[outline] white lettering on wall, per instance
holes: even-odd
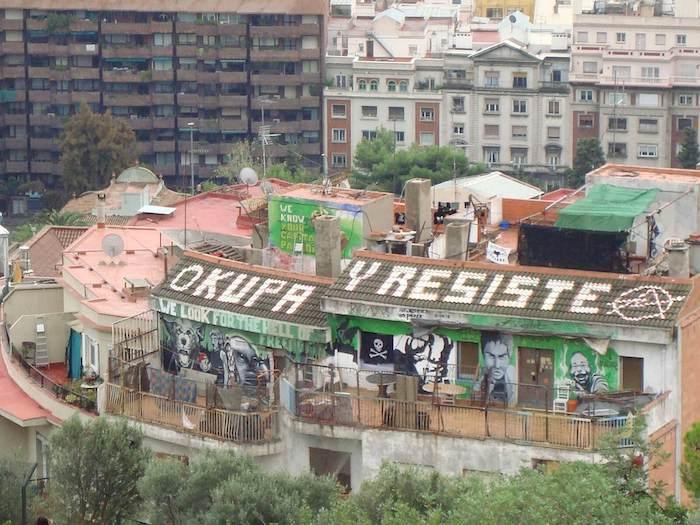
[[[200,296],[206,289],[207,291],[205,298],[208,299],[212,299],[216,294],[216,286],[219,281],[230,277],[234,275],[234,272],[222,272],[222,270],[217,268],[212,271],[207,277],[196,289],[192,295],[195,296]]]
[[[377,292],[378,295],[386,295],[392,287],[397,286],[391,295],[395,297],[402,297],[408,286],[408,281],[413,278],[417,271],[416,267],[402,266],[395,266],[386,281],[380,287]]]
[[[546,283],[545,288],[550,290],[550,292],[545,299],[540,309],[547,311],[551,311],[553,308],[562,292],[574,289],[574,282],[570,281],[551,279]]]
[[[187,289],[195,282],[200,279],[204,271],[203,266],[195,264],[187,267],[183,268],[178,274],[170,283],[170,288],[176,291],[183,291]],[[190,273],[193,275],[187,283],[182,285],[178,284],[182,277]]]
[[[357,261],[349,271],[350,281],[345,288],[346,291],[352,291],[363,281],[375,274],[382,264],[378,262],[373,262],[364,274],[360,274],[360,272],[365,266],[365,261]]]
[[[607,283],[593,283],[587,282],[583,284],[578,293],[572,302],[570,309],[571,313],[577,313],[596,314],[600,311],[598,307],[590,306],[584,306],[585,301],[594,301],[598,299],[599,295],[591,292],[609,292],[611,289],[611,284]]]
[[[422,273],[416,284],[409,295],[409,299],[426,300],[434,301],[438,300],[438,294],[435,292],[428,292],[427,289],[436,290],[440,288],[443,283],[436,280],[434,282],[433,278],[442,279],[449,279],[453,273],[448,270],[425,269]]]
[[[473,281],[484,282],[487,274],[465,271],[459,273],[450,290],[451,294],[446,296],[443,301],[450,303],[471,304],[479,290],[479,286],[467,285],[466,281]]]
[[[237,304],[241,299],[243,295],[243,291],[240,291],[234,295],[234,294],[243,281],[247,276],[247,274],[240,274],[234,279],[219,297],[218,300],[225,303],[230,303]]]
[[[515,275],[510,280],[503,293],[509,295],[514,295],[518,298],[511,300],[507,300],[503,299],[496,302],[497,306],[517,308],[525,308],[527,305],[534,291],[533,288],[539,284],[539,278]],[[532,288],[520,288],[521,286],[527,286]]]
[[[285,313],[290,314],[294,313],[314,291],[315,286],[304,285],[300,284],[293,284],[283,298],[279,300],[272,310],[276,312],[281,310],[286,303],[292,303]]]
[[[266,279],[262,285],[258,288],[244,304],[244,306],[249,307],[253,305],[256,301],[263,293],[274,294],[279,293],[286,283],[286,281],[279,280],[275,279]]]
[[[504,277],[502,274],[495,274],[488,288],[482,297],[480,301],[480,305],[487,305],[490,301],[492,297],[497,290],[501,283]]]

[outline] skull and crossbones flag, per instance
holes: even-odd
[[[384,364],[393,363],[393,336],[389,335],[363,332],[361,338],[361,348],[360,357],[363,362],[369,364]]]

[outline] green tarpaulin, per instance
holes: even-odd
[[[644,190],[625,188],[604,184],[592,186],[586,197],[560,210],[556,227],[583,230],[616,232],[629,230],[632,226],[635,218],[644,213],[655,199],[658,190],[654,189]]]

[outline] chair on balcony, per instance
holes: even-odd
[[[569,398],[571,388],[569,384],[558,384],[555,389],[555,397],[553,401],[553,406],[552,411],[555,413],[559,412],[563,413],[567,413],[567,405]]]

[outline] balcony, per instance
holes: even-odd
[[[53,151],[58,151],[59,149],[58,143],[55,139],[47,138],[31,138],[31,146],[30,146],[32,150]],[[34,166],[37,162],[33,160],[32,165],[33,172],[34,170]]]
[[[256,85],[267,85],[271,86],[288,85],[297,85],[302,83],[302,75],[289,74],[291,75],[268,73],[263,74],[251,74],[251,84]]]
[[[27,30],[34,31],[43,31],[47,30],[48,22],[46,18],[42,19],[38,19],[28,18],[26,24]]]
[[[152,141],[145,140],[143,141],[137,141],[135,145],[137,155],[141,156],[142,155],[148,155],[152,154],[154,150]]]
[[[540,89],[540,92],[547,93],[553,93],[568,94],[570,91],[569,83],[563,82],[541,81],[539,85]]]
[[[178,93],[177,96],[177,104],[183,106],[198,107],[200,103],[200,96],[196,93]]]
[[[73,43],[69,45],[69,54],[73,56],[86,56],[96,55],[98,51],[98,44],[79,44]]]
[[[173,129],[175,126],[175,117],[153,117],[152,122],[152,129]],[[145,119],[138,119],[141,120],[147,120]]]
[[[176,53],[178,57],[183,58],[194,58],[198,56],[198,50],[197,46],[193,45],[176,45]]]
[[[26,125],[26,117],[25,113],[21,113],[17,114],[8,114],[2,115],[2,120],[5,125],[19,125],[23,126]]]
[[[151,117],[138,117],[137,115],[133,115],[128,118],[124,118],[128,123],[131,128],[135,130],[149,130],[153,128]]]
[[[300,152],[305,155],[320,155],[321,151],[321,147],[320,143],[305,143],[300,145]]]
[[[69,68],[63,67],[57,67],[59,68],[53,67],[55,68],[51,68],[49,78],[51,80],[68,80],[73,79]]]
[[[0,51],[4,54],[24,54],[24,42],[4,42],[0,44]]]
[[[153,81],[173,81],[173,70],[152,70],[152,74],[151,77]]]
[[[120,22],[116,23],[112,22],[104,22],[101,26],[101,32],[104,34],[150,34],[150,30],[149,23],[145,22],[144,23],[132,22]]]
[[[71,101],[74,103],[84,103],[88,104],[93,103],[99,103],[100,99],[100,92],[96,91],[86,92],[88,91],[77,92],[79,91],[73,91],[71,94]]]
[[[293,38],[297,38],[301,37],[303,33],[301,25],[288,25],[286,26],[254,26],[250,27],[250,34],[251,38],[262,37]],[[320,26],[314,26],[315,30],[311,33],[306,34],[318,35],[320,31]]]
[[[142,79],[147,80],[149,71],[140,71],[136,69],[103,69],[103,82],[140,82]]]
[[[51,101],[51,92],[48,90],[29,90],[29,102],[36,102],[47,103]]]
[[[178,34],[183,33],[194,33],[198,35],[209,36],[215,36],[218,32],[218,24],[212,23],[203,23],[181,22],[176,22],[176,26],[175,30]]]
[[[50,73],[50,69],[47,67],[34,67],[30,66],[28,69],[29,78],[49,78]]]
[[[25,66],[3,66],[2,69],[2,78],[24,78],[25,74]]]
[[[99,74],[100,72],[98,68],[86,67],[75,67],[70,69],[70,77],[73,79],[91,79],[95,80],[99,79]]]
[[[32,161],[31,164],[32,174],[53,174],[57,163],[50,161]],[[94,407],[94,400],[93,405]]]
[[[174,94],[159,93],[155,93],[151,95],[152,105],[174,105]]]
[[[51,51],[51,54],[55,54],[54,51],[54,46],[47,43],[27,43],[28,51],[28,55],[37,55],[41,54],[46,55]],[[4,49],[4,46],[9,43],[4,43],[3,46]]]
[[[143,107],[151,105],[151,95],[145,94],[117,93],[104,95],[104,105],[129,106],[136,106]]]
[[[173,29],[173,21],[149,21],[149,31],[152,33],[171,33]]]
[[[218,49],[218,58],[224,60],[233,60],[237,59],[239,60],[243,60],[247,58],[247,51],[245,48],[231,47],[222,47]]]
[[[276,49],[251,49],[251,60],[266,61],[299,61],[301,58],[301,50],[297,49],[293,49],[289,50],[285,49]]]
[[[27,146],[27,141],[26,137],[19,137],[15,138],[8,138],[4,139],[4,148],[8,150],[14,150],[25,149]]]
[[[224,118],[220,118],[220,126],[221,130],[226,131],[234,131],[247,132],[247,121],[242,119]]]
[[[16,161],[8,160],[5,164],[5,170],[7,174],[26,174],[28,171],[28,163],[25,161]]]
[[[60,125],[61,120],[52,114],[31,114],[30,117],[30,125],[35,126],[47,126]]]
[[[102,53],[104,58],[151,58],[154,54],[150,46],[122,46],[102,45]]]
[[[243,36],[247,35],[247,26],[244,24],[220,24],[217,26],[218,30],[217,33],[220,35]]]
[[[98,26],[97,21],[84,19],[82,20],[71,20],[70,25],[70,32],[97,32]]]
[[[175,152],[175,141],[171,140],[165,141],[156,140],[152,142],[152,148],[154,152]]]
[[[221,71],[217,71],[218,81],[221,83],[243,83],[247,82],[247,73],[243,72]]]
[[[23,22],[21,19],[17,20],[11,19],[6,19],[2,18],[4,19],[0,19],[0,31],[22,31]]]
[[[247,104],[247,96],[241,95],[219,95],[218,100],[218,104],[223,107],[245,107]]]
[[[193,69],[177,69],[177,81],[196,81],[199,74],[199,72]]]

